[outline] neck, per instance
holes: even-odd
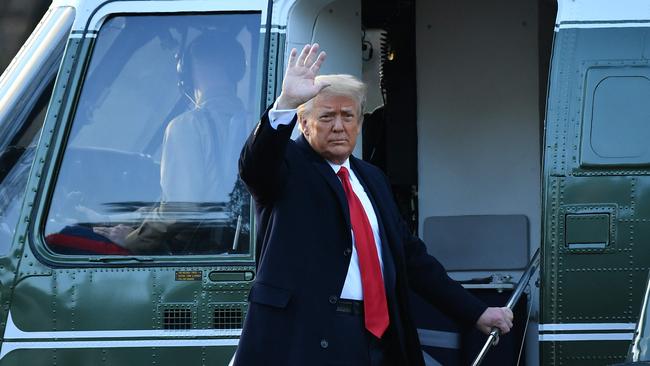
[[[195,98],[198,104],[203,103],[210,100],[231,100],[237,96],[235,91],[229,92],[228,90],[212,88],[208,89],[204,89],[198,88],[194,93]]]
[[[341,160],[339,159],[325,159],[332,164],[339,165],[343,165],[345,162],[350,157],[347,157]]]

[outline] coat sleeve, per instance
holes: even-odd
[[[278,126],[277,130],[271,126],[268,116],[268,109],[248,138],[242,150],[239,161],[239,173],[241,178],[258,204],[266,205],[273,202],[284,185],[288,167],[285,158],[286,150],[290,140],[291,134],[297,120],[295,115],[290,124]]]

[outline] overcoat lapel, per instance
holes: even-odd
[[[349,209],[343,186],[331,167],[319,154],[315,152],[303,135],[300,135],[296,141],[297,145],[304,151],[309,158],[310,162],[323,177],[334,193],[338,201],[347,226],[350,230],[351,228]]]

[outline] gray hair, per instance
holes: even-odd
[[[320,91],[318,95],[343,96],[351,98],[357,102],[359,118],[360,123],[363,119],[363,114],[366,102],[366,85],[354,76],[346,74],[334,74],[330,75],[320,75],[316,77],[315,82],[321,82],[330,85]],[[314,98],[313,98],[299,106],[297,110],[298,116],[301,117],[311,112]]]

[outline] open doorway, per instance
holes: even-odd
[[[544,122],[548,76],[557,3],[549,0],[511,1],[372,1],[362,1],[363,80],[369,85],[369,107],[381,110],[366,120],[364,128],[364,158],[381,167],[390,178],[404,217],[427,244],[429,252],[437,256],[455,279],[468,282],[483,280],[482,286],[500,287],[497,282],[516,282],[534,251],[540,246],[542,225],[541,178]],[[526,350],[515,356],[528,364],[539,364],[537,334],[538,289],[534,288],[519,317],[522,325],[529,319]],[[521,340],[513,343],[518,354]]]

